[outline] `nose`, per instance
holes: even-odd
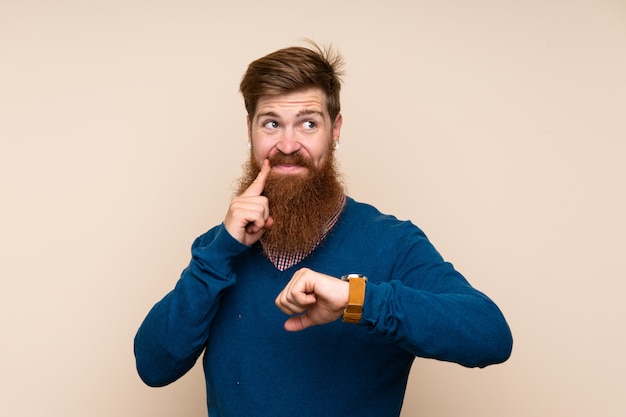
[[[276,147],[281,153],[288,155],[293,154],[299,151],[302,146],[300,142],[297,137],[296,132],[292,129],[285,129]]]

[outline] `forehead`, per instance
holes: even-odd
[[[322,90],[317,88],[310,88],[312,89],[301,90],[280,95],[264,96],[258,100],[255,118],[261,117],[267,115],[281,115],[286,116],[304,113],[318,113],[326,117],[328,113],[326,107],[326,99]]]

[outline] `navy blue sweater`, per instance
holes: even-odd
[[[348,198],[346,208],[332,231],[313,253],[292,268],[280,272],[263,254],[259,244],[248,247],[235,240],[221,224],[198,238],[192,246],[192,259],[173,290],[152,308],[135,337],[135,352],[138,371],[143,380],[151,386],[163,386],[181,377],[193,366],[203,351],[209,415],[241,417],[267,416],[278,417],[326,417],[352,415],[378,417],[399,416],[409,371],[415,356],[455,362],[468,367],[481,367],[505,361],[511,353],[512,338],[508,325],[497,306],[486,296],[472,287],[450,263],[445,262],[420,229],[411,223],[382,214],[373,207]],[[303,267],[336,277],[351,273],[361,273],[368,277],[362,321],[358,325],[339,321],[293,333],[284,330],[283,324],[287,317],[275,307],[274,300],[296,270]]]

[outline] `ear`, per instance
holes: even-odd
[[[247,123],[248,141],[249,142],[251,143],[252,139],[251,130],[251,120],[249,115],[247,115],[246,118]]]
[[[341,129],[343,120],[341,113],[339,113],[333,123],[332,132],[332,136],[333,142],[339,142]]]

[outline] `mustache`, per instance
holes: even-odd
[[[291,154],[287,155],[280,152],[268,158],[271,166],[280,165],[295,165],[305,167],[311,169],[315,167],[311,159],[299,153]]]

